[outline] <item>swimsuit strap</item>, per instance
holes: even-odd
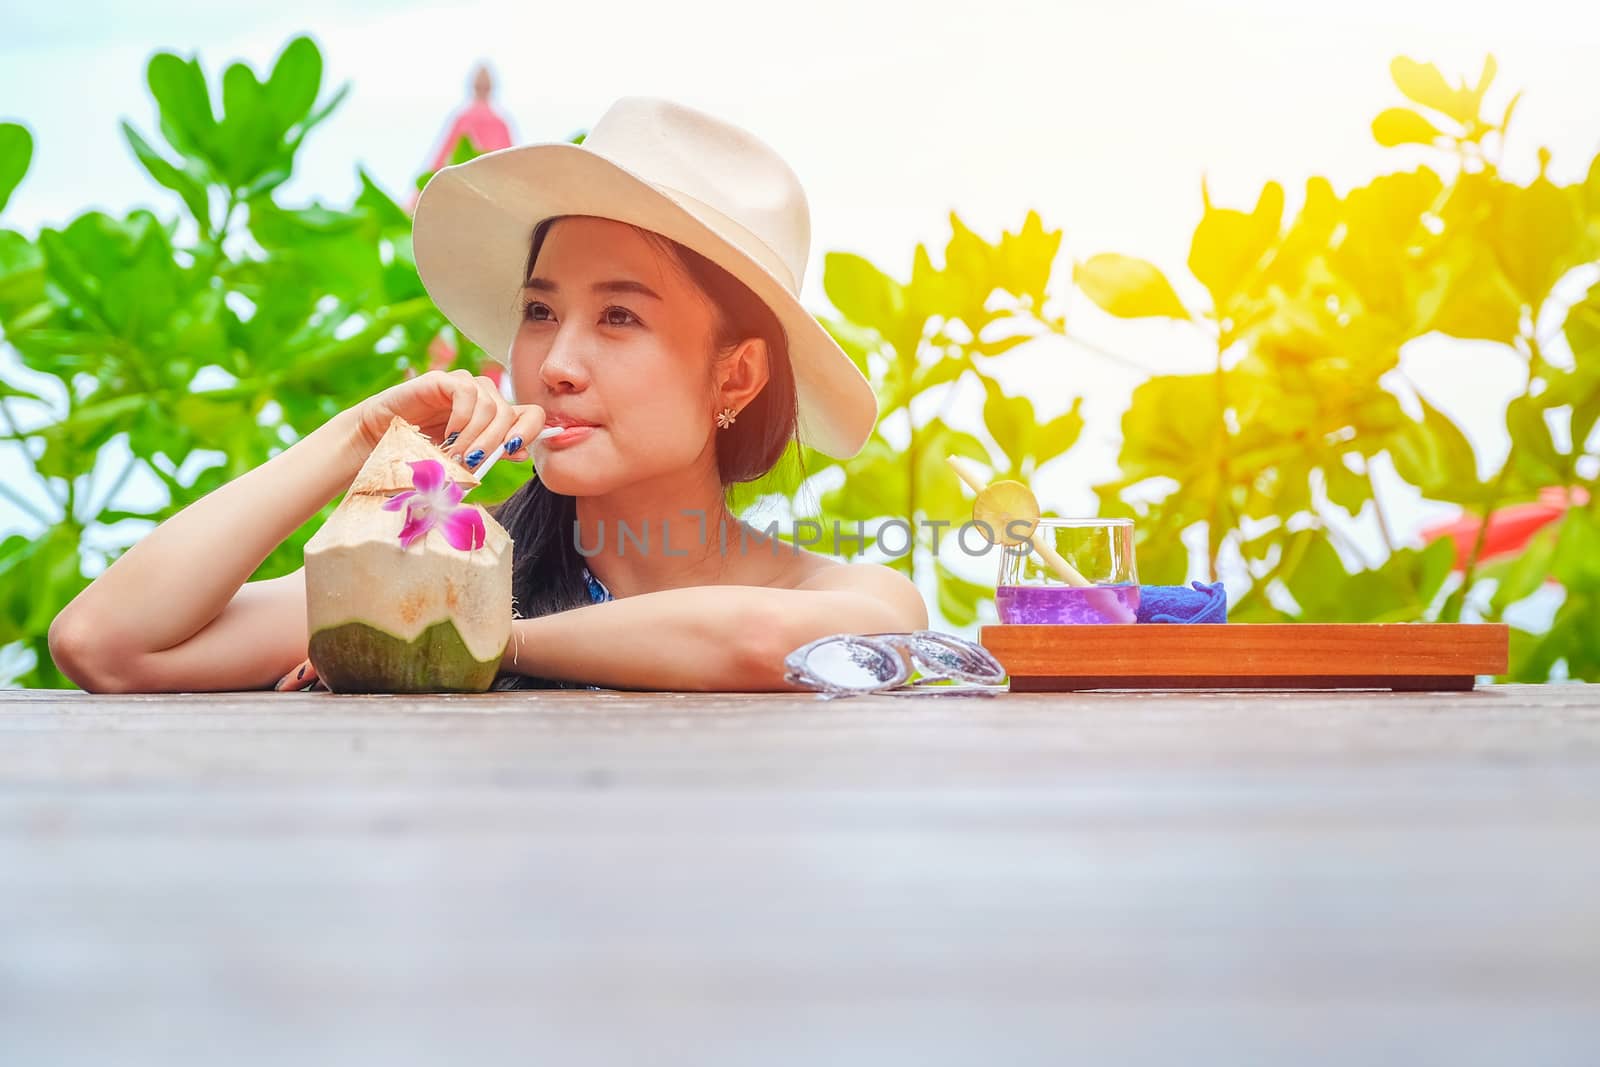
[[[613,596],[603,583],[589,571],[586,564],[583,568],[583,574],[592,602],[599,602],[614,600]]]

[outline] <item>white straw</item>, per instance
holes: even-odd
[[[496,461],[506,454],[504,446],[494,451],[474,473],[481,481]],[[565,427],[553,426],[541,430],[533,440],[537,441],[544,440],[564,432]]]

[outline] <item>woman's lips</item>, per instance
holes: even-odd
[[[540,443],[553,448],[564,447],[582,440],[598,427],[586,424],[579,424],[565,428],[562,433],[551,437]]]

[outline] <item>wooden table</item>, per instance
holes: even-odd
[[[1600,688],[1550,686],[1442,694],[1026,694],[956,699],[548,692],[429,698],[272,694],[105,697],[34,692],[0,694],[0,1062],[18,1067],[62,1063],[976,1064],[1151,1063],[1593,1064],[1600,1061]]]

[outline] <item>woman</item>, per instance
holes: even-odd
[[[276,457],[184,509],[130,549],[63,610],[50,628],[51,655],[76,684],[97,691],[203,691],[305,685],[307,641],[304,573],[246,581],[272,549],[348,486],[394,416],[404,417],[473,467],[498,448],[509,462],[533,461],[539,473],[496,511],[514,541],[513,592],[518,614],[496,687],[545,684],[679,690],[785,690],[783,656],[828,633],[910,631],[927,626],[926,603],[909,579],[882,564],[846,564],[772,539],[737,520],[725,505],[728,486],[765,475],[795,437],[839,459],[856,454],[872,431],[878,408],[866,379],[797,300],[809,248],[809,213],[798,179],[780,157],[745,130],[670,101],[633,96],[616,102],[579,146],[563,142],[506,149],[437,173],[419,200],[413,231],[418,273],[452,323],[507,367],[515,404],[485,377],[433,371],[391,387],[344,411]],[[546,424],[570,427],[558,437],[533,442]]]

